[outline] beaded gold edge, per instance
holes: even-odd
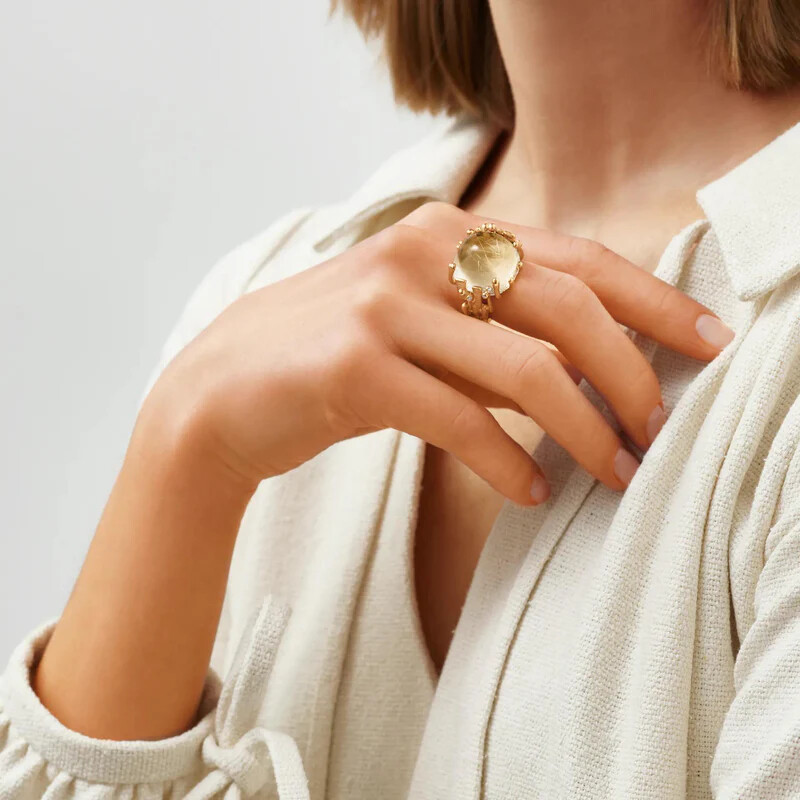
[[[455,260],[449,264],[449,281],[456,286],[459,294],[463,299],[461,309],[463,313],[486,321],[493,310],[492,296],[497,297],[512,286],[521,269],[523,258],[523,249],[516,236],[510,231],[498,228],[495,223],[485,222],[478,227],[467,229],[465,237],[456,244],[456,254],[467,237],[474,235],[478,236],[488,233],[494,233],[507,239],[516,250],[518,258],[513,274],[508,278],[508,287],[501,289],[497,277],[493,279],[491,286],[469,285],[466,279],[456,279],[454,275],[456,267]]]

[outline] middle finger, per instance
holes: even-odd
[[[574,275],[525,262],[511,289],[497,298],[493,318],[499,323],[521,333],[552,343],[601,395],[633,441],[643,450],[650,445],[665,418],[659,383],[651,365],[587,285]],[[461,299],[454,286],[449,282],[444,259],[452,256],[451,248],[439,232],[424,228],[415,228],[428,242],[425,248],[432,263],[443,263],[434,276],[427,268],[423,274],[434,283],[440,295],[452,309],[460,307]],[[456,219],[464,212],[454,208]]]

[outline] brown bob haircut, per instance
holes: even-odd
[[[332,0],[332,8],[341,7],[350,14],[367,37],[377,36],[383,38],[396,98],[414,110],[451,113],[466,110],[510,128],[513,123],[513,100],[492,23],[487,0]],[[702,0],[708,4],[708,43],[709,65],[726,84],[739,89],[766,92],[788,87],[800,81],[800,0]]]

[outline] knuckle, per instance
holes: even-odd
[[[578,277],[569,273],[555,272],[551,275],[546,288],[546,299],[551,308],[558,313],[568,315],[579,314],[598,301],[591,289]]]
[[[643,403],[649,415],[652,408],[654,398],[660,399],[660,385],[658,379],[649,363],[639,356],[631,369],[631,373],[628,379],[628,394],[637,397],[641,397],[646,401]]]
[[[522,340],[518,342],[512,342],[501,357],[506,366],[509,383],[524,395],[532,393],[541,387],[548,379],[548,374],[552,368],[554,358],[545,346]]]
[[[675,312],[679,304],[680,297],[677,290],[665,282],[659,281],[653,290],[654,294],[654,312],[656,316],[669,316]]]
[[[473,442],[478,442],[480,437],[486,432],[486,420],[479,407],[471,402],[467,400],[459,406],[452,421],[452,428],[454,435],[462,441]]]
[[[409,243],[410,231],[409,226],[394,224],[380,231],[372,237],[372,243],[374,250],[372,254],[380,265],[390,264],[405,252]]]
[[[571,259],[576,266],[583,272],[595,269],[601,264],[605,263],[612,255],[612,251],[602,243],[585,237],[576,237],[571,240]]]
[[[329,429],[339,435],[346,435],[364,425],[357,417],[354,400],[365,388],[370,375],[374,368],[374,362],[380,355],[367,331],[359,330],[358,326],[353,326],[338,337],[338,341],[326,350],[326,363],[320,374],[320,380],[322,384],[323,414]]]
[[[446,219],[449,219],[453,213],[453,207],[444,201],[433,200],[424,203],[409,213],[403,220],[409,224],[416,225],[427,228],[436,226]]]
[[[410,266],[416,265],[424,260],[429,251],[429,234],[417,227],[400,222],[390,226],[373,236],[372,249],[370,255],[371,263],[368,270],[372,273],[380,273],[393,276],[399,273],[407,274]]]
[[[348,311],[352,318],[374,331],[381,329],[388,321],[397,304],[398,288],[390,273],[376,271],[364,277],[357,285],[353,286],[348,302]]]

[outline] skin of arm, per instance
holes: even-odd
[[[178,734],[193,724],[205,679],[219,619],[236,534],[246,506],[257,485],[226,469],[218,460],[206,458],[189,425],[165,425],[168,415],[159,413],[154,403],[142,407],[126,457],[108,500],[75,587],[34,674],[32,686],[44,704],[65,726],[93,737],[112,739],[158,739]]]

